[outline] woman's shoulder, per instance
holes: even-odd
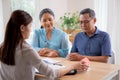
[[[25,41],[24,41],[22,45],[24,46],[21,46],[25,49],[28,49],[32,51],[35,51],[31,45]]]
[[[22,46],[19,45],[18,50],[16,50],[16,57],[18,58],[19,57],[23,57],[24,61],[29,62],[32,64],[37,63],[41,62],[40,61],[40,58],[38,54],[32,47],[33,46],[31,46],[25,41],[23,41],[22,44]],[[21,53],[22,53],[22,54],[21,55]],[[29,60],[30,59],[32,60]]]

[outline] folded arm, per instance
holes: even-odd
[[[66,57],[70,60],[74,61],[78,61],[86,57],[91,61],[94,61],[107,63],[108,61],[109,56],[84,56],[77,53],[72,53],[70,54]]]

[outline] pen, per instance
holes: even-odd
[[[45,60],[43,60],[45,63],[50,64],[51,64],[51,63]]]
[[[55,63],[52,65],[57,65],[62,66],[64,65]]]

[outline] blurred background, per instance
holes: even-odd
[[[0,0],[0,44],[1,44],[4,38],[4,33],[6,24],[10,16],[11,12],[17,9],[22,9],[28,12],[33,18],[33,27],[32,25],[33,30],[37,28],[40,28],[39,13],[43,8],[50,8],[54,11],[55,15],[55,18],[56,22],[55,26],[60,28],[63,29],[60,17],[64,16],[66,12],[72,14],[76,12],[79,14],[80,11],[85,8],[90,8],[95,10],[96,14],[97,21],[96,26],[100,29],[109,33],[111,38],[112,48],[115,54],[115,64],[120,64],[120,45],[120,35],[119,37],[120,31],[120,8],[119,10],[120,4],[120,0]],[[75,32],[74,35],[76,34]],[[73,39],[74,41],[74,36]],[[77,27],[76,29],[78,29]]]

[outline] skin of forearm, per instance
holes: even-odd
[[[70,71],[74,69],[74,67],[72,66],[68,66],[70,67],[66,67],[59,70],[59,77],[62,77],[63,76]]]
[[[108,59],[108,56],[84,56],[87,57],[90,61],[94,61],[107,63]]]

